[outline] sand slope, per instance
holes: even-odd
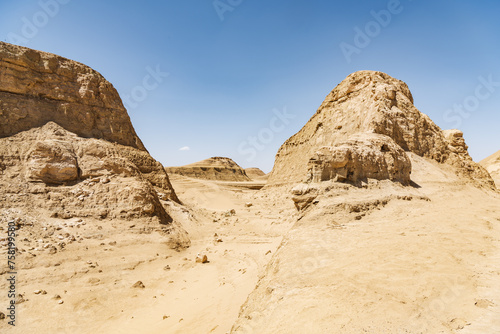
[[[20,249],[26,249],[24,238],[45,240],[43,227],[61,227],[54,236],[72,233],[82,238],[52,255],[42,247],[19,255],[19,273],[18,290],[28,300],[19,304],[17,333],[227,333],[238,316],[240,307],[254,288],[260,274],[293,222],[294,207],[290,198],[285,207],[276,200],[262,197],[255,189],[231,186],[227,183],[196,179],[173,175],[171,180],[181,201],[193,210],[170,201],[161,201],[169,213],[177,222],[182,220],[191,240],[191,247],[180,252],[168,248],[166,236],[147,229],[156,223],[136,219],[132,221],[84,219],[80,222],[76,219],[47,219],[43,217],[26,217],[36,225],[21,227],[18,238]],[[22,215],[22,213],[2,211],[2,227],[8,218]],[[204,264],[194,262],[198,253],[207,254],[209,262]],[[9,329],[5,321],[0,320],[0,333]],[[138,280],[144,284],[144,289],[132,287]],[[0,257],[5,257],[6,247],[0,246]],[[0,290],[5,291],[7,283],[1,279]],[[38,289],[47,291],[47,295],[33,294]],[[58,304],[59,299],[51,299],[59,294],[64,304]],[[6,269],[2,261],[0,273],[4,273]],[[4,306],[6,299],[2,294],[0,301]],[[236,214],[229,213],[232,208]]]
[[[411,154],[415,187],[402,187],[386,181],[364,189],[348,186],[335,188],[316,198],[318,202],[306,210],[287,235],[271,261],[262,279],[243,307],[232,333],[453,333],[463,328],[460,333],[500,333],[500,197],[498,193],[473,188],[456,177],[454,172],[444,169],[438,164]]]

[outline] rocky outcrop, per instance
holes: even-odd
[[[410,160],[402,148],[398,145],[389,137],[382,135],[368,133],[354,135],[347,141],[335,146],[329,146],[320,148],[309,161],[308,165],[307,182],[318,182],[330,180],[341,181],[345,181],[356,184],[369,178],[380,180],[388,179],[392,181],[396,181],[406,185],[410,183],[411,164]]]
[[[0,170],[0,179],[11,184],[6,189],[7,193],[22,194],[24,189],[37,193],[43,189],[54,191],[65,189],[74,195],[64,198],[62,208],[80,208],[71,213],[76,216],[123,216],[127,218],[144,215],[151,216],[158,215],[165,223],[169,220],[158,201],[155,188],[171,199],[178,201],[167,176],[160,163],[154,160],[147,152],[97,139],[82,138],[64,129],[55,123],[50,122],[42,127],[19,133],[8,138],[0,138],[0,159],[2,163]],[[88,194],[83,190],[77,190],[86,184],[99,185],[100,191],[92,191]],[[132,191],[128,191],[125,185],[131,183],[144,194],[139,196]],[[119,179],[125,183],[121,192],[120,184],[112,185]],[[124,207],[133,207],[133,210],[124,210]],[[90,201],[94,205],[87,205]],[[31,205],[29,200],[27,205]]]
[[[459,130],[454,129],[452,130],[445,130],[442,132],[447,146],[447,158],[445,162],[457,167],[457,173],[466,178],[471,178],[481,183],[493,184],[493,182],[490,175],[486,169],[472,160],[468,153],[468,148],[463,137],[463,132]]]
[[[144,146],[136,134],[129,117],[115,88],[102,75],[85,65],[56,55],[0,42],[0,138],[10,136],[23,131],[42,126],[50,121],[54,121],[65,129],[85,138],[98,138],[124,145],[144,150]]]
[[[413,98],[407,84],[382,72],[360,71],[350,75],[331,92],[317,111],[300,131],[287,140],[280,148],[276,156],[275,164],[268,180],[268,185],[281,185],[292,184],[303,181],[308,175],[308,162],[321,147],[333,147],[346,141],[355,133],[374,133],[388,136],[405,151],[413,152],[420,156],[455,165],[467,176],[480,182],[491,185],[492,181],[482,167],[474,163],[468,154],[465,146],[458,147],[459,143],[450,142],[440,128],[426,115],[420,112],[413,104]]]
[[[185,247],[190,243],[184,230],[171,217],[165,210],[159,199],[178,201],[163,167],[146,152],[132,147],[115,144],[99,139],[82,138],[73,133],[67,131],[52,121],[42,127],[34,128],[0,140],[0,183],[2,190],[0,194],[0,208],[23,208],[29,211],[35,208],[38,214],[61,218],[82,217],[130,219],[141,218],[149,218],[160,223],[159,228],[172,235],[174,247]]]
[[[223,157],[213,157],[208,159],[191,164],[179,167],[167,167],[165,168],[168,173],[177,174],[189,177],[211,180],[226,181],[250,181],[250,179],[242,168],[231,159]]]
[[[116,90],[99,73],[84,65],[55,55],[0,42],[0,208],[15,208],[30,212],[36,211],[37,215],[61,218],[82,217],[129,219],[140,219],[157,224],[150,225],[169,236],[169,241],[175,248],[189,246],[189,240],[185,231],[167,212],[165,208],[179,201],[162,165],[150,156],[137,136]]]
[[[267,179],[267,173],[266,175],[263,171],[258,168],[254,167],[250,168],[245,168],[244,170],[248,177],[253,180],[263,180]]]

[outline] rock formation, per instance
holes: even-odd
[[[259,168],[253,167],[251,168],[246,168],[244,169],[247,176],[253,180],[263,180],[267,179],[267,174],[266,174],[261,170]]]
[[[165,168],[168,173],[177,174],[189,177],[212,180],[227,181],[250,181],[250,179],[242,168],[231,159],[223,157],[213,157],[195,163],[179,167],[167,167]]]
[[[297,213],[295,223],[288,231],[242,307],[230,333],[394,333],[454,332],[476,321],[476,327],[469,332],[480,332],[495,328],[496,318],[483,315],[468,322],[477,307],[477,282],[465,287],[479,273],[478,256],[473,261],[469,256],[471,248],[484,248],[485,236],[497,233],[492,215],[487,218],[487,212],[496,212],[500,198],[493,188],[492,179],[486,170],[471,160],[461,130],[442,130],[413,106],[413,100],[406,84],[380,72],[363,71],[352,74],[334,89],[317,112],[302,129],[280,147],[267,185],[261,192],[267,198],[277,197],[286,202],[291,192]],[[450,285],[472,291],[467,301],[456,302],[468,293],[456,294],[454,301],[443,302],[443,291],[450,291]],[[465,226],[468,238],[478,230],[475,240],[457,244],[456,240],[463,236]],[[460,282],[450,282],[451,271],[456,278],[470,272],[470,277]],[[500,154],[486,161],[485,166],[499,165]],[[436,312],[432,303],[442,302],[444,312]],[[487,267],[491,258],[481,263]],[[493,250],[499,247],[488,244]],[[487,222],[487,228],[479,227]]]
[[[370,178],[380,180],[387,179],[400,182],[405,185],[410,183],[411,163],[409,158],[399,145],[398,145],[388,136],[370,133],[354,135],[347,141],[335,146],[328,146],[320,148],[313,156],[308,163],[309,167],[307,179],[308,182],[318,182],[330,180],[343,181],[347,181],[354,183]]]
[[[158,229],[170,235],[174,247],[184,247],[190,244],[185,232],[166,211],[160,200],[179,202],[163,166],[151,157],[135,133],[129,118],[115,89],[99,74],[85,65],[50,54],[4,43],[0,43],[0,145],[0,208],[18,208],[28,211],[36,210],[37,214],[61,218],[82,217],[130,219],[145,217],[160,224]]]
[[[164,171],[161,164],[152,158],[147,152],[130,147],[111,143],[103,140],[82,138],[64,129],[52,121],[43,126],[19,133],[13,136],[0,139],[1,179],[11,184],[4,189],[8,199],[13,194],[22,194],[24,190],[32,191],[36,194],[62,190],[68,190],[68,196],[56,205],[76,216],[86,216],[95,215],[127,218],[144,214],[149,215],[157,215],[163,219],[168,219],[158,200],[154,187],[158,188],[164,198],[178,200]],[[87,192],[80,187],[90,183],[93,190],[92,185],[108,184],[98,191]],[[125,186],[129,180],[134,182],[132,189],[137,188],[142,195],[136,194]],[[121,182],[112,182],[117,178]],[[31,205],[32,201],[28,201],[26,205]],[[123,185],[122,191],[118,190]],[[69,197],[69,193],[75,194]]]
[[[318,110],[301,130],[290,138],[282,145],[277,154],[275,163],[267,184],[273,185],[294,184],[307,178],[310,159],[323,147],[331,147],[344,143],[355,133],[374,133],[388,136],[405,151],[412,152],[420,156],[456,165],[462,173],[481,182],[492,185],[492,181],[484,169],[473,161],[468,154],[465,144],[460,141],[461,136],[458,131],[444,132],[426,115],[420,112],[413,104],[413,96],[405,83],[381,72],[367,71],[359,71],[350,75],[329,94]]]
[[[500,186],[500,151],[499,151],[481,161],[480,160],[480,164],[489,172],[493,179],[495,179],[498,187]]]
[[[136,134],[129,117],[115,88],[102,75],[85,65],[56,55],[0,42],[0,138],[10,136],[19,132],[42,126],[49,121],[54,121],[65,129],[85,138],[99,138],[140,149],[145,150],[144,146]]]

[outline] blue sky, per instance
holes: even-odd
[[[276,1],[242,0],[115,1],[77,0],[6,1],[0,0],[0,36],[2,40],[61,55],[89,65],[104,75],[127,101],[128,111],[137,132],[152,155],[166,166],[184,165],[213,156],[229,156],[243,167],[259,167],[267,172],[271,170],[277,150],[284,141],[299,130],[315,112],[327,94],[349,74],[358,70],[380,70],[406,82],[412,91],[417,108],[429,115],[442,129],[457,128],[463,131],[472,156],[477,162],[500,149],[500,26],[498,1],[421,1],[417,0],[363,1]],[[148,74],[156,72],[156,79]]]

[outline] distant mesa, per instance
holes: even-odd
[[[287,140],[280,148],[276,156],[275,163],[268,180],[268,186],[289,185],[305,181],[312,182],[333,179],[344,182],[358,182],[367,178],[386,179],[408,183],[411,168],[407,154],[411,152],[417,155],[455,166],[458,173],[474,182],[493,187],[493,181],[484,168],[474,162],[468,154],[462,132],[455,130],[442,131],[428,116],[422,113],[414,106],[412,94],[405,83],[381,72],[371,71],[359,71],[350,75],[337,86],[326,98],[322,105],[301,130]]]
[[[155,228],[167,235],[174,248],[190,246],[187,233],[172,219],[160,200],[180,203],[165,171],[160,163],[151,157],[136,134],[119,96],[114,87],[98,73],[85,65],[51,54],[0,42],[0,208],[16,208],[27,211],[35,209],[40,214],[59,218],[84,217],[129,219],[142,218],[159,223]]]
[[[244,170],[230,158],[222,157],[211,157],[211,158],[187,165],[178,167],[166,167],[165,170],[170,174],[176,174],[189,177],[211,180],[226,181],[251,181],[251,180]]]
[[[500,188],[500,151],[499,151],[480,161],[480,164],[489,172],[492,177],[496,182],[497,188]]]
[[[254,167],[250,167],[252,168],[246,168],[244,169],[248,177],[253,180],[257,180],[259,181],[266,180],[268,177],[268,175],[258,168]]]

